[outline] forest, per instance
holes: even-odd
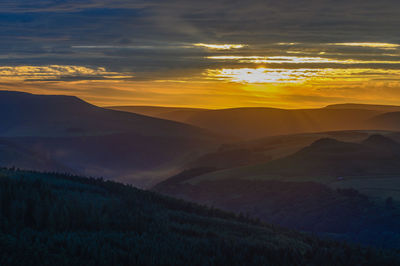
[[[101,179],[89,178],[57,173],[45,173],[2,168],[0,172],[0,265],[246,265],[392,265],[400,263],[399,252],[392,250],[380,250],[321,239],[314,236],[266,224],[241,214],[235,214],[138,189],[131,186]]]

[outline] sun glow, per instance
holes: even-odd
[[[219,50],[223,50],[240,49],[245,47],[248,45],[238,44],[209,44],[201,43],[197,43],[193,45],[197,47],[203,47],[208,49]]]
[[[370,69],[335,69],[331,68],[317,69],[306,68],[298,69],[285,69],[263,68],[239,68],[235,69],[209,69],[203,73],[205,76],[210,79],[241,83],[252,83],[287,84],[316,83],[320,84],[322,83],[338,81],[347,82],[360,82],[378,79],[384,77],[399,81],[400,70]]]
[[[292,46],[300,44],[301,43],[295,42],[281,42],[277,43],[277,45],[286,46]]]
[[[300,83],[304,81],[307,77],[314,75],[314,73],[308,70],[304,69],[279,69],[257,68],[241,68],[237,69],[223,69],[209,70],[204,74],[213,79],[226,80],[234,82],[243,83]]]
[[[391,50],[395,49],[400,47],[400,45],[398,44],[386,43],[360,42],[359,43],[355,42],[353,43],[332,43],[328,45],[345,46],[366,47],[371,48],[375,48]]]
[[[319,57],[310,57],[288,56],[208,56],[207,59],[216,60],[238,61],[240,63],[253,63],[257,64],[264,63],[273,63],[280,64],[289,63],[293,64],[316,63],[323,63],[346,64],[400,64],[400,61],[388,60],[366,60],[344,59],[342,60],[329,58]]]

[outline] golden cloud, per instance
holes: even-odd
[[[238,44],[209,44],[201,43],[197,43],[193,45],[197,47],[203,47],[208,49],[217,50],[223,50],[240,49],[245,47],[248,45]]]
[[[342,82],[362,82],[376,80],[396,80],[400,83],[400,70],[372,69],[335,69],[331,68],[317,69],[306,68],[298,69],[256,68],[240,68],[232,69],[224,68],[222,69],[208,69],[203,74],[209,79],[218,80],[241,83],[267,83],[278,84],[301,83],[315,83],[332,82],[340,80]]]
[[[310,57],[288,56],[208,56],[207,59],[216,60],[222,60],[237,61],[241,63],[253,63],[257,64],[264,63],[274,63],[281,64],[288,63],[292,64],[311,63],[324,63],[347,64],[400,64],[400,61],[388,60],[366,60],[344,59],[343,60],[337,59],[318,57]]]
[[[400,45],[399,44],[387,43],[383,43],[365,42],[351,42],[349,43],[331,43],[328,45],[343,46],[350,46],[361,47],[376,48],[388,50],[392,50],[400,47]]]
[[[112,79],[119,79],[132,78],[132,75],[126,75],[121,73],[115,72],[108,72],[105,68],[101,67],[93,68],[82,66],[60,65],[50,65],[46,66],[0,66],[0,79],[7,80],[45,80],[54,79],[71,78]]]

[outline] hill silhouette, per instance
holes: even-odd
[[[105,108],[114,110],[134,113],[154,117],[175,121],[181,122],[185,123],[190,117],[194,115],[208,110],[209,109],[195,108],[169,107],[148,106],[113,106]]]
[[[360,142],[372,135],[376,135],[379,131],[333,131],[331,132],[303,133],[290,135],[272,136],[254,140],[227,143],[219,147],[219,149],[201,156],[186,165],[186,169],[194,168],[213,167],[218,169],[231,168],[242,166],[258,164],[285,157],[292,154],[322,138],[333,138],[345,142]],[[400,141],[400,137],[396,133],[383,131],[378,133],[387,135]]]
[[[386,129],[391,130],[399,131],[400,129],[400,112],[388,112],[390,113],[386,113],[378,115],[377,116],[372,118],[368,121],[371,127]]]
[[[233,168],[198,177],[198,179],[210,180],[217,179],[244,178],[250,179],[277,178],[283,180],[315,180],[319,182],[327,182],[343,176],[384,175],[400,174],[400,144],[389,138],[383,136],[371,135],[365,140],[359,143],[347,142],[339,141],[332,138],[323,138],[316,141],[309,146],[305,147],[291,155],[261,164],[253,165],[237,168]],[[195,182],[196,178],[191,181]]]
[[[370,129],[364,122],[381,112],[373,110],[343,109],[317,109],[289,110],[269,108],[234,108],[236,109],[213,110],[199,113],[189,118],[186,122],[190,124],[209,129],[222,134],[228,134],[229,132],[233,135],[245,139],[253,139],[276,135],[311,132],[351,130]]]
[[[125,112],[109,110],[92,105],[76,97],[69,96],[37,95],[27,93],[6,91],[0,91],[0,117],[2,122],[0,126],[0,140],[8,143],[1,151],[3,156],[0,161],[4,166],[13,166],[36,170],[68,171],[92,176],[103,176],[142,186],[148,185],[162,177],[169,175],[181,170],[186,161],[213,148],[221,142],[221,138],[202,129],[176,122]]]
[[[346,104],[335,104],[326,106],[325,108],[330,109],[359,109],[374,110],[384,112],[391,112],[400,111],[400,106],[386,105],[363,104],[348,103],[344,103]]]
[[[371,135],[361,142],[345,142],[330,138],[323,138],[291,155],[264,163],[222,170],[202,169],[193,169],[171,178],[155,186],[154,190],[166,194],[236,212],[246,212],[263,220],[292,228],[325,234],[366,244],[386,246],[388,242],[381,237],[391,231],[393,238],[389,246],[400,247],[400,231],[396,228],[400,224],[400,220],[396,218],[400,206],[397,188],[400,182],[400,144],[389,138],[381,135]],[[386,202],[392,202],[395,197],[395,203],[389,206]]]
[[[180,123],[124,112],[109,110],[92,105],[74,96],[42,95],[36,95],[27,93],[10,91],[0,91],[0,117],[3,122],[0,126],[0,136],[9,136],[13,137],[18,136],[74,136],[101,135],[115,133],[124,133],[129,132],[148,136],[167,135],[171,136],[204,134],[206,133],[191,126]]]
[[[358,104],[341,104],[337,105],[331,105],[324,108],[316,109],[297,109],[291,110],[262,107],[254,107],[223,109],[214,110],[166,107],[112,107],[114,109],[149,115],[185,123],[210,130],[219,134],[228,135],[247,140],[261,138],[278,135],[329,131],[360,130],[372,129],[379,130],[381,126],[370,123],[369,120],[383,113],[400,110],[400,107],[396,106],[366,105]]]

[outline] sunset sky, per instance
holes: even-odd
[[[25,91],[34,93],[75,95],[94,104],[103,106],[118,105],[148,105],[220,108],[246,106],[265,106],[285,108],[303,108],[324,106],[329,104],[350,102],[400,105],[400,13],[400,0],[251,0],[247,1],[205,0],[201,1],[185,0],[3,0],[0,4],[0,89]]]

